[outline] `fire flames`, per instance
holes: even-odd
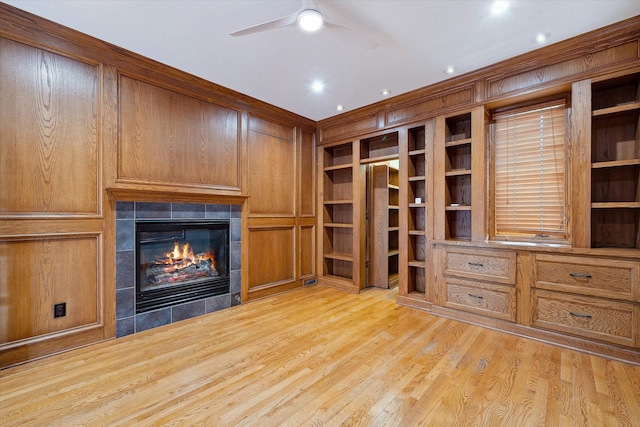
[[[165,272],[170,272],[186,268],[192,265],[196,265],[200,263],[205,262],[208,260],[213,264],[214,260],[213,254],[207,253],[200,253],[195,256],[188,242],[181,246],[176,240],[172,251],[165,254],[165,258],[157,258],[156,264],[164,264],[170,266],[164,269]]]

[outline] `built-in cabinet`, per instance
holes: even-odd
[[[604,47],[595,35],[584,55],[615,53],[626,60],[598,58],[612,63],[597,70],[582,70],[580,59],[569,59],[560,69],[549,63],[535,70],[524,70],[514,65],[512,79],[499,69],[485,79],[451,87],[437,86],[422,98],[404,99],[396,105],[379,104],[378,123],[384,130],[373,129],[369,110],[345,116],[342,129],[338,117],[319,123],[321,142],[329,147],[341,132],[348,133],[361,164],[371,158],[383,160],[396,154],[385,146],[385,135],[397,135],[399,163],[399,281],[397,302],[449,317],[633,362],[640,363],[640,125],[640,60],[637,49],[640,45],[640,20],[636,20],[631,31],[633,40]],[[563,187],[566,207],[562,214],[567,237],[545,242],[543,234],[527,238],[496,236],[492,193],[495,183],[492,136],[495,125],[491,120],[506,111],[524,111],[532,105],[546,105],[558,99],[566,99]],[[350,224],[355,233],[365,227],[355,210]],[[476,89],[473,103],[465,96],[470,85]],[[534,83],[547,71],[545,84]],[[373,147],[365,142],[376,141]]]

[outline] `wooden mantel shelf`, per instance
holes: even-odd
[[[142,187],[138,185],[118,185],[118,186],[106,188],[110,198],[119,201],[139,201],[162,202],[199,203],[242,204],[249,197],[239,192],[232,190],[206,189],[193,187],[172,187],[156,186]]]

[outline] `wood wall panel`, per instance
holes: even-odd
[[[551,83],[564,80],[608,66],[638,59],[638,40],[630,42],[591,53],[580,57],[558,62],[553,64],[488,82],[488,100],[506,95],[515,92],[520,92]]]
[[[377,111],[367,111],[367,113],[361,116],[350,116],[344,120],[340,120],[335,123],[327,123],[327,125],[319,129],[319,143],[322,144],[351,136],[372,132],[378,129],[379,118]]]
[[[300,275],[302,278],[306,277],[315,276],[315,248],[316,240],[315,242],[316,229],[314,225],[305,225],[300,227],[299,247],[300,255]]]
[[[438,113],[453,107],[459,107],[469,105],[474,102],[474,96],[475,90],[472,84],[463,88],[433,97],[434,96],[424,99],[412,100],[408,103],[394,108],[388,109],[386,113],[386,123],[388,126],[404,124],[405,123],[427,117],[431,117]]]
[[[294,252],[295,238],[294,227],[287,228],[275,228],[263,229],[259,228],[249,229],[249,264],[247,267],[249,271],[249,291],[257,287],[277,284],[282,282],[293,281],[296,273],[294,269]]]
[[[248,182],[250,197],[248,202],[249,210],[249,215],[295,215],[295,195],[297,166],[296,161],[296,144],[293,128],[276,124],[256,117],[249,117],[249,126],[248,159],[249,167]]]
[[[300,170],[299,174],[300,178],[300,207],[299,212],[301,216],[310,217],[315,215],[315,176],[316,172],[315,161],[315,156],[314,135],[309,133],[302,132],[300,148]]]
[[[50,239],[0,242],[0,293],[2,300],[0,307],[0,351],[3,344],[97,323],[101,320],[99,306],[101,261],[100,240],[99,236],[87,236]],[[66,302],[66,317],[53,318],[53,304]]]
[[[123,75],[120,78],[120,109],[119,113],[120,139],[118,154],[118,179],[146,182],[159,182],[176,185],[191,185],[240,189],[241,185],[239,173],[240,152],[239,123],[240,115],[238,111],[195,98]]]
[[[48,214],[95,215],[100,213],[99,197],[101,168],[100,164],[99,123],[100,108],[99,99],[101,68],[95,64],[88,64],[5,38],[0,38],[0,180],[0,214]]]

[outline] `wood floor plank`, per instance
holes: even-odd
[[[594,356],[434,316],[429,313],[395,304],[395,290],[370,289],[356,295],[317,285],[276,296],[0,371],[0,426],[129,426],[188,425],[242,426],[412,426],[419,425],[462,426],[481,425],[602,426],[614,425],[635,426],[640,418],[640,367]]]

